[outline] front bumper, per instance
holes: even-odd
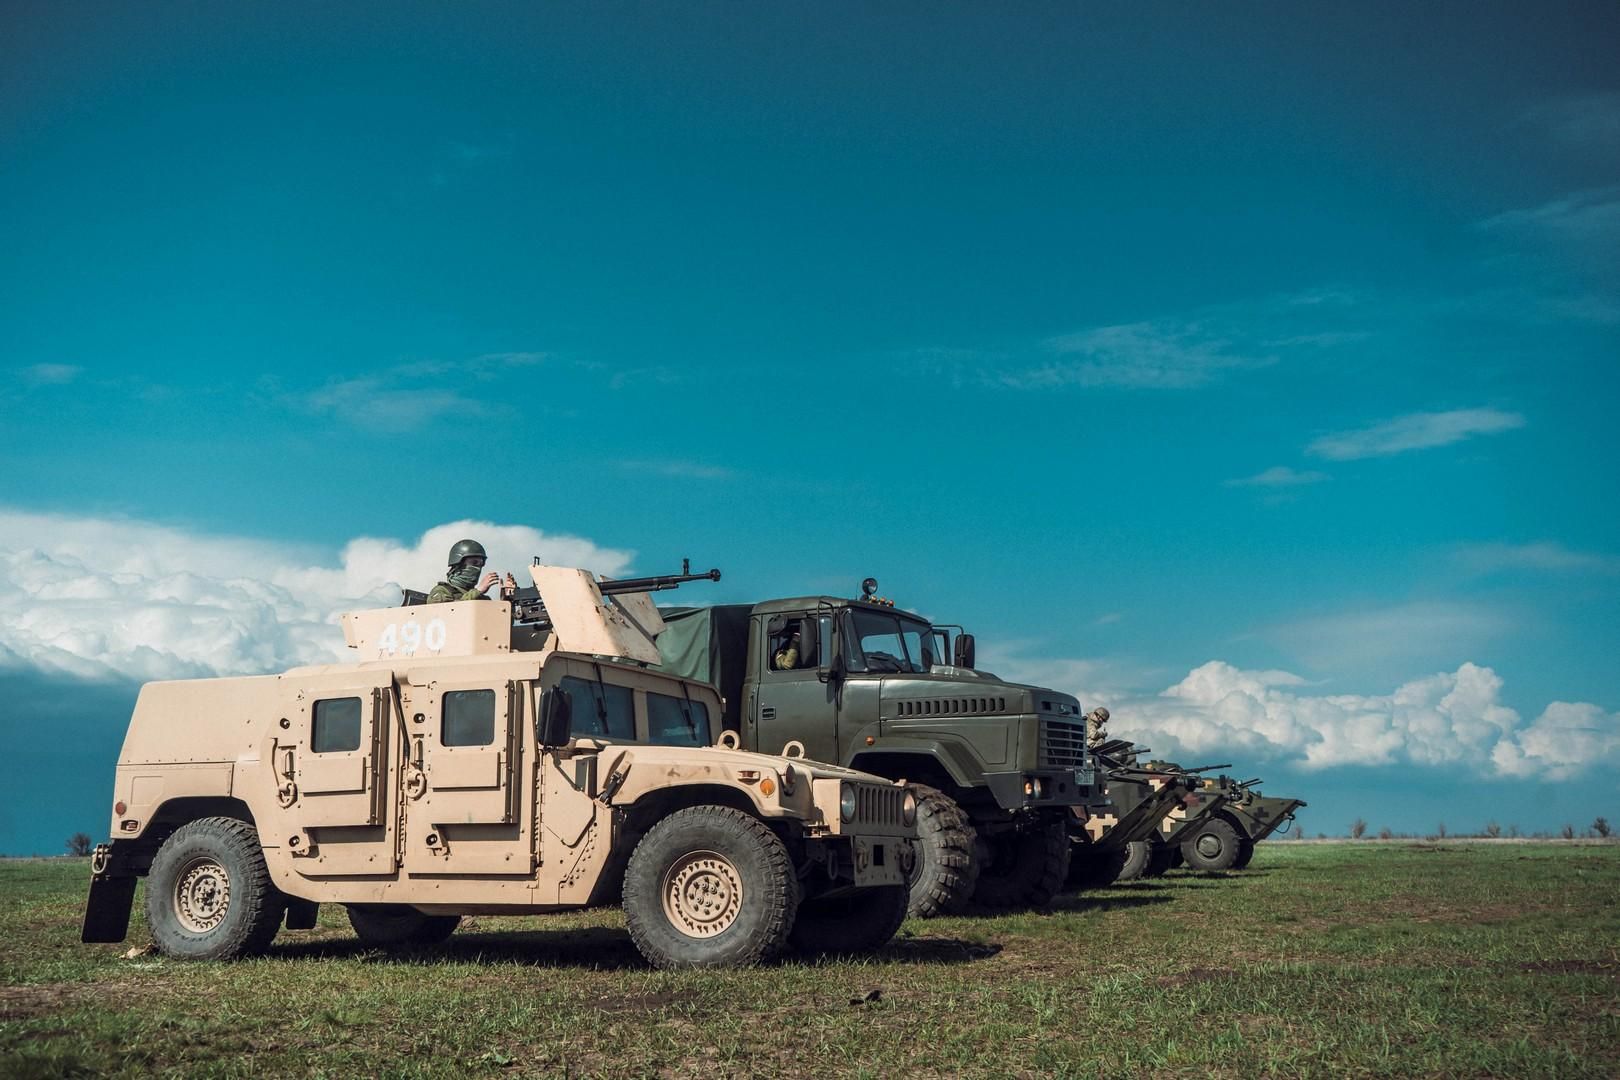
[[[1050,768],[984,773],[984,781],[999,807],[1009,811],[1048,808],[1065,808],[1106,804],[1102,781],[1095,767],[1083,766],[1071,768]]]
[[[835,890],[876,886],[907,884],[915,861],[915,848],[912,840],[905,837],[870,835],[846,835],[842,836],[826,836],[812,842],[812,853],[819,860],[827,878]]]

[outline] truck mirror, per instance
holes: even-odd
[[[544,748],[564,745],[569,740],[572,724],[572,704],[570,692],[558,688],[554,688],[545,693],[537,735],[537,743]]]
[[[957,635],[954,641],[954,666],[961,668],[974,669],[976,656],[975,641],[973,635],[964,632]]]
[[[813,618],[807,617],[797,621],[797,625],[800,633],[800,654],[802,663],[809,658],[815,658],[819,667],[820,655],[818,647],[817,621]]]
[[[821,682],[835,684],[840,684],[845,678],[847,674],[847,665],[841,652],[833,655],[830,665],[824,666],[818,669],[818,677]]]

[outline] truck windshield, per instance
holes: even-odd
[[[919,620],[887,611],[851,610],[852,646],[846,659],[850,670],[873,672],[926,672],[932,660],[930,627]]]

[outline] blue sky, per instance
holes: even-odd
[[[1478,828],[1489,816],[1533,830],[1620,816],[1605,769],[1620,765],[1620,373],[1620,18],[1611,4],[1382,6],[796,5],[269,7],[8,5],[0,66],[0,679],[11,702],[0,851],[52,850],[76,828],[101,835],[112,762],[139,678],[274,669],[325,650],[332,609],[433,563],[443,526],[490,522],[514,568],[537,548],[613,571],[661,572],[685,557],[726,570],[714,601],[851,588],[869,572],[902,604],[974,629],[988,666],[1100,700],[1155,749],[1224,762],[1309,798],[1308,831],[1342,832],[1372,790],[1374,828]]]

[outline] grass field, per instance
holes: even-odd
[[[323,908],[319,930],[282,934],[268,957],[236,964],[188,964],[123,953],[147,939],[138,917],[126,946],[83,946],[76,940],[88,863],[51,860],[0,862],[0,1077],[176,1072],[191,1075],[854,1075],[1447,1075],[1620,1075],[1620,845],[1262,845],[1250,871],[1225,877],[1183,874],[1063,900],[1052,912],[908,923],[888,950],[867,962],[792,963],[748,971],[660,973],[643,966],[613,910],[531,920],[475,918],[442,948],[400,957],[359,947],[339,909]]]

